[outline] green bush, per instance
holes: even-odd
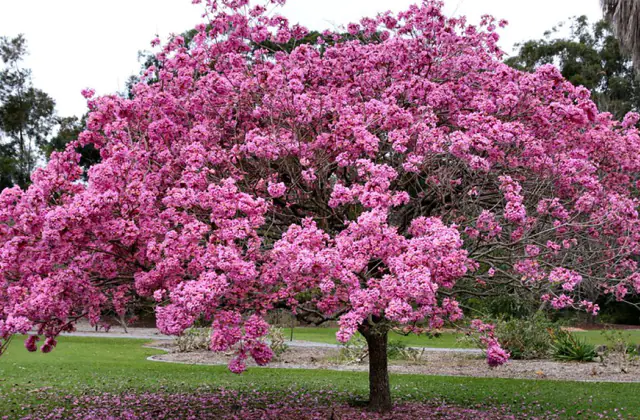
[[[597,353],[595,345],[589,343],[583,338],[579,338],[567,331],[560,331],[554,335],[554,340],[551,347],[553,356],[556,360],[565,361],[591,362],[595,360],[597,356]]]
[[[600,350],[599,354],[602,365],[612,365],[617,367],[621,372],[626,373],[631,365],[637,365],[640,359],[639,346],[631,341],[631,335],[622,330],[603,330],[601,333],[606,343],[604,346],[600,346]]]
[[[627,354],[631,356],[640,356],[640,346],[636,344],[630,343],[632,344],[628,344],[626,350],[626,354]]]
[[[543,313],[537,313],[530,318],[520,319],[500,320],[495,322],[496,328],[495,332],[502,346],[511,353],[511,359],[530,359],[543,358],[549,356],[551,349],[553,335],[559,331],[559,327],[547,319]]]
[[[603,350],[604,354],[613,352],[620,353],[625,353],[631,355],[638,355],[638,345],[632,342],[631,335],[623,330],[603,329],[601,334],[605,343]]]

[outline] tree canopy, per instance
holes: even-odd
[[[370,347],[371,408],[386,411],[391,405],[386,359],[387,331],[424,332],[463,317],[457,298],[506,284],[530,290],[550,307],[599,312],[586,290],[601,290],[621,300],[640,290],[638,188],[640,166],[638,114],[630,113],[621,121],[598,111],[587,88],[571,84],[553,65],[544,64],[531,74],[504,65],[496,31],[504,23],[485,16],[478,27],[443,15],[441,2],[428,0],[397,15],[386,13],[348,25],[349,37],[325,31],[335,42],[327,47],[323,38],[276,53],[254,46],[268,40],[281,44],[306,37],[308,30],[245,0],[209,1],[207,24],[200,24],[189,48],[181,36],[174,37],[155,55],[162,68],[149,67],[128,98],[84,92],[90,107],[86,130],[61,153],[53,152],[48,166],[36,170],[28,189],[10,188],[0,193],[0,335],[4,343],[14,334],[38,330],[25,344],[33,352],[40,335],[46,338],[40,350],[50,352],[59,333],[71,330],[82,316],[97,324],[104,310],[124,311],[132,295],[154,297],[158,326],[164,334],[179,334],[203,318],[213,326],[212,351],[237,351],[229,369],[241,373],[249,356],[262,366],[273,357],[264,340],[268,327],[265,316],[269,310],[285,307],[315,323],[338,319],[338,339],[344,342],[360,331]],[[491,367],[506,362],[508,355],[493,336],[492,327],[476,320],[471,325],[482,333]],[[100,151],[101,161],[89,169],[87,183],[77,182],[83,174],[77,149],[91,144]]]

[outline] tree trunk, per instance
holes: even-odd
[[[388,361],[387,348],[388,332],[372,330],[369,326],[362,326],[359,330],[361,334],[365,337],[368,347],[369,359],[369,381],[370,393],[368,405],[372,411],[381,412],[386,412],[392,410],[392,404],[390,386],[388,371]]]

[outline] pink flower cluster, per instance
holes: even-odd
[[[479,333],[481,343],[486,347],[487,363],[490,367],[494,368],[502,365],[508,362],[510,356],[509,352],[503,349],[495,335],[495,329],[493,325],[485,323],[477,319],[473,319],[470,325],[472,329]]]
[[[549,282],[556,284],[561,284],[562,288],[566,291],[570,291],[574,290],[577,285],[582,281],[582,276],[574,271],[570,270],[561,267],[557,267],[550,271],[549,278]]]
[[[478,217],[476,221],[476,226],[479,232],[484,232],[483,239],[487,240],[491,240],[499,236],[502,231],[502,227],[500,225],[496,220],[495,215],[491,212],[487,210],[483,210]]]
[[[501,347],[497,340],[491,340],[488,345],[486,350],[487,356],[487,364],[491,367],[496,367],[500,366],[504,364],[509,360],[510,354],[505,350]]]
[[[526,220],[526,209],[523,203],[524,198],[521,194],[522,188],[519,183],[515,181],[508,175],[504,175],[499,178],[501,183],[500,186],[500,190],[503,194],[507,203],[504,209],[504,213],[505,219],[511,222],[521,224]]]

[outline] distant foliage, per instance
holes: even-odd
[[[634,69],[631,60],[621,52],[619,42],[614,35],[609,24],[603,20],[590,24],[585,16],[573,18],[570,22],[570,31],[568,36],[564,37],[560,35],[563,24],[548,31],[542,39],[528,41],[520,45],[518,54],[506,60],[509,65],[522,70],[533,71],[543,65],[552,64],[557,66],[564,77],[575,85],[582,85],[591,91],[593,99],[600,111],[610,112],[617,118],[622,119],[627,112],[640,110],[640,78]]]

